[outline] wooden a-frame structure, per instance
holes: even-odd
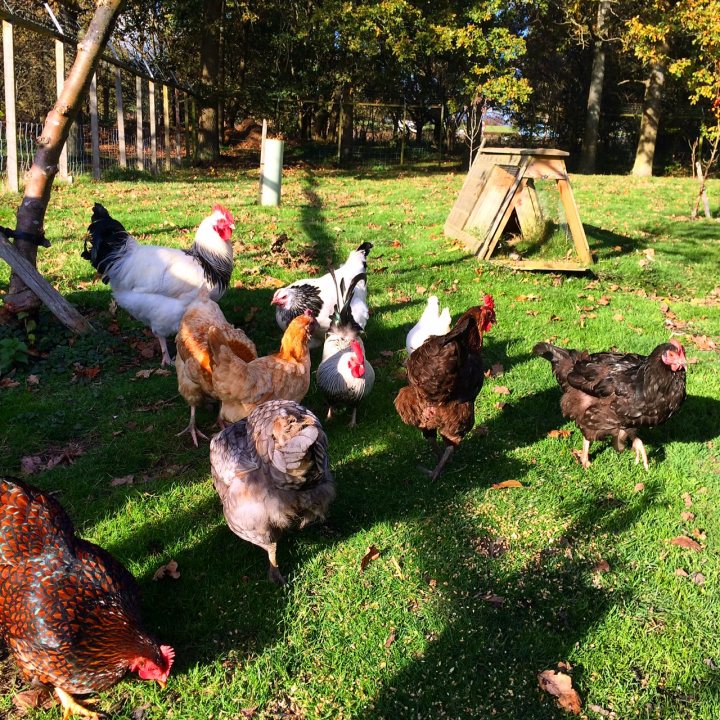
[[[481,147],[444,226],[445,235],[464,242],[465,246],[481,259],[489,260],[507,224],[514,212],[523,237],[531,234],[544,219],[534,184],[535,179],[555,179],[578,260],[494,260],[499,263],[515,268],[528,270],[585,271],[594,263],[571,188],[564,159],[570,154],[561,150]]]

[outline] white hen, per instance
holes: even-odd
[[[222,205],[215,205],[211,214],[202,221],[196,232],[194,244],[187,250],[168,247],[139,244],[101,204],[95,202],[90,227],[90,249],[86,245],[82,256],[90,261],[102,277],[104,283],[110,283],[116,302],[138,320],[149,326],[161,345],[163,365],[171,363],[165,338],[178,332],[181,319],[187,307],[197,296],[202,287],[208,287],[211,300],[217,300],[226,291],[233,268],[232,232],[235,226],[232,215]]]
[[[451,316],[448,308],[446,306],[441,313],[437,296],[433,295],[428,298],[426,307],[418,322],[408,333],[406,339],[406,349],[409,355],[424,343],[430,336],[441,336],[446,334],[450,331],[451,325]]]

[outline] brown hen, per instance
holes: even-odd
[[[482,356],[483,333],[489,330],[495,321],[494,302],[492,296],[486,294],[483,305],[470,308],[460,318],[450,332],[441,336],[431,336],[409,356],[407,363],[408,385],[400,390],[395,400],[395,406],[403,422],[419,429],[440,456],[436,466],[432,471],[424,469],[434,481],[439,476],[462,438],[473,428],[475,421],[474,402],[482,387],[484,379]],[[438,433],[446,447],[441,452],[437,442]]]
[[[132,575],[105,550],[76,536],[72,522],[57,501],[48,495],[17,480],[0,477],[0,629],[25,678],[33,684],[53,688],[64,709],[63,720],[75,715],[97,719],[99,715],[76,702],[71,695],[97,692],[112,686],[128,671],[137,671],[142,679],[155,680],[164,688],[174,659],[174,651],[168,645],[160,645],[144,631],[141,625],[138,588]]]

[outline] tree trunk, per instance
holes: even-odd
[[[198,160],[203,163],[214,162],[219,158],[218,103],[218,84],[220,69],[220,31],[223,0],[204,0],[204,6],[202,36],[200,53],[202,94],[201,99],[201,109],[198,124]]]
[[[16,230],[38,237],[38,242],[46,247],[50,244],[44,239],[44,220],[62,149],[67,139],[73,122],[83,102],[88,94],[90,83],[100,56],[110,36],[124,0],[97,0],[96,10],[85,35],[77,47],[77,55],[57,101],[47,117],[41,137],[37,141],[37,147],[32,166],[26,176],[24,196],[17,212]],[[40,302],[16,273],[12,273],[5,305],[14,312],[28,311],[37,308]],[[31,240],[18,238],[14,241],[17,249],[33,266],[37,266],[37,244]]]
[[[645,177],[652,176],[652,168],[662,107],[663,91],[665,79],[667,45],[662,45],[660,56],[652,65],[645,92],[639,137],[634,165],[632,171],[632,176]]]
[[[353,143],[354,111],[354,106],[352,102],[353,92],[346,88],[343,92],[343,121],[340,130],[342,134],[341,146],[342,150],[342,159],[346,160],[352,157]]]
[[[599,0],[595,33],[596,37],[593,50],[593,60],[587,106],[586,122],[579,164],[579,173],[591,174],[595,172],[602,96],[605,70],[605,43],[604,39],[605,19],[610,7],[610,0]]]

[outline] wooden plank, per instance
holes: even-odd
[[[9,241],[0,233],[0,258],[6,261],[22,280],[64,325],[74,332],[83,333],[95,330],[89,321],[58,293],[27,259],[23,257]]]
[[[489,165],[490,170],[483,188],[476,200],[475,205],[465,224],[466,229],[472,228],[478,230],[478,234],[483,237],[492,223],[497,207],[502,201],[507,191],[514,182],[518,167],[509,167],[498,165]]]
[[[518,154],[524,156],[551,158],[565,158],[569,156],[570,152],[555,149],[543,148],[533,148],[535,149],[500,147],[486,146],[482,152],[487,155],[507,155]]]
[[[92,165],[92,175],[94,180],[100,180],[100,164],[99,141],[98,106],[97,105],[97,73],[93,73],[89,91],[89,98],[91,129]]]
[[[536,189],[532,178],[524,178],[521,183],[515,198],[514,208],[523,237],[528,237],[534,234],[543,221],[542,211]]]
[[[11,23],[3,19],[3,54],[4,76],[5,120],[7,157],[7,187],[10,192],[19,192],[16,113],[13,27]]]
[[[121,168],[127,168],[127,161],[125,135],[124,115],[123,104],[121,74],[120,68],[116,67],[115,72],[116,111],[117,119],[118,138],[119,152],[119,162]]]
[[[588,265],[593,263],[592,255],[589,248],[583,225],[582,224],[569,181],[570,180],[559,180],[557,184],[568,224],[571,232],[576,251],[581,263]]]
[[[480,194],[493,167],[482,155],[478,154],[464,182],[457,199],[445,222],[445,230],[448,234],[448,229],[453,228],[461,230],[465,227],[469,217],[475,208]]]
[[[163,110],[164,132],[164,168],[167,172],[171,169],[171,152],[170,129],[170,112],[169,89],[167,85],[163,84],[162,88],[163,94]]]
[[[584,272],[589,271],[590,267],[581,263],[571,261],[563,260],[554,261],[550,260],[513,260],[502,258],[493,258],[487,261],[500,266],[521,270],[532,271],[542,270],[560,272]]]
[[[144,170],[144,155],[143,132],[142,105],[142,79],[138,74],[136,77],[136,168],[141,171]]]
[[[524,176],[524,172],[531,160],[531,156],[524,156],[518,168],[517,166],[513,182],[508,189],[497,211],[495,218],[486,235],[482,246],[478,254],[482,258],[489,258],[494,250],[501,234],[509,218],[512,211],[512,202],[518,187]]]
[[[533,159],[525,173],[525,177],[540,179],[552,179],[556,180],[567,179],[568,177],[564,161],[563,159]]]
[[[452,227],[445,231],[446,236],[459,241],[463,243],[468,250],[474,254],[476,254],[481,242],[481,238],[458,228]]]
[[[157,172],[157,140],[155,90],[155,84],[152,80],[148,81],[149,89],[149,118],[150,132],[151,154],[151,168],[152,172]]]
[[[64,43],[57,39],[54,41],[55,47],[56,85],[57,98],[59,98],[61,92],[64,85],[65,75],[65,60]],[[67,181],[71,180],[68,173],[68,161],[67,140],[61,151],[58,166],[59,170],[58,175],[60,179]]]

